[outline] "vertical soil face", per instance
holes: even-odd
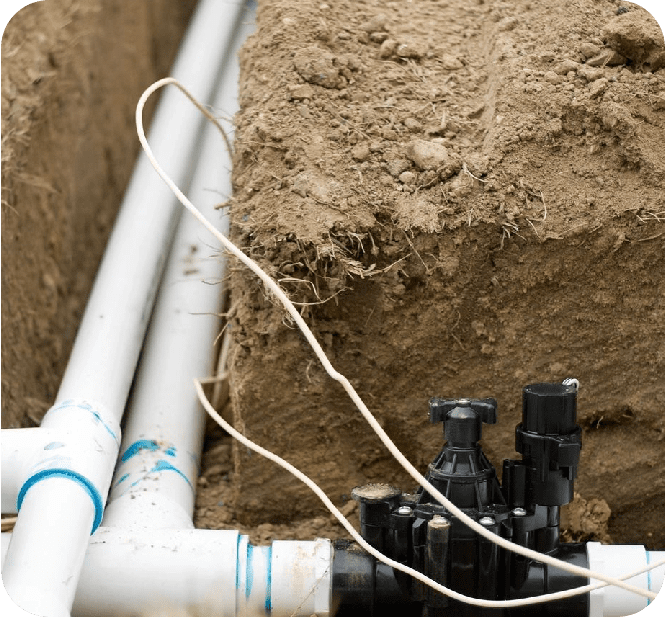
[[[427,424],[427,400],[432,396],[495,396],[499,402],[499,424],[485,428],[483,446],[496,466],[514,454],[514,428],[521,418],[521,386],[575,376],[581,381],[578,416],[585,433],[578,485],[582,506],[602,513],[614,542],[664,547],[665,464],[665,201],[665,44],[656,22],[637,5],[600,0],[553,3],[548,0],[411,2],[278,0],[259,4],[258,30],[244,48],[234,176],[233,231],[235,238],[301,305],[301,309],[335,367],[349,378],[395,443],[423,472],[442,444],[441,428]],[[346,502],[353,486],[370,481],[388,482],[411,490],[412,484],[373,435],[341,388],[329,379],[285,314],[246,271],[237,269],[232,274],[232,402],[236,426],[311,475],[339,505]],[[322,512],[318,502],[296,480],[242,448],[235,448],[235,504],[241,523],[278,523]]]
[[[134,109],[141,92],[153,81],[167,74],[195,2],[174,0],[47,0],[27,6],[11,20],[2,38],[2,426],[28,426],[37,422],[53,402],[92,282],[139,147],[134,126]]]

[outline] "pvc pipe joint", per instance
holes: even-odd
[[[648,551],[641,545],[603,545],[597,542],[587,542],[588,569],[614,577],[619,577],[627,571],[633,571],[659,560],[665,558],[665,551]],[[649,604],[649,600],[618,587],[608,586],[590,592],[589,617],[621,617],[639,612]],[[662,588],[665,575],[665,565],[632,578],[627,581],[646,590],[657,592]]]
[[[101,407],[84,400],[67,400],[50,409],[42,423],[43,428],[3,430],[3,471],[8,468],[10,479],[8,491],[3,488],[3,497],[16,506],[19,515],[8,549],[3,579],[8,594],[22,608],[36,615],[67,616],[75,594],[79,571],[91,534],[100,524],[120,441],[120,427],[115,418]]]
[[[2,512],[19,512],[28,492],[38,484],[54,478],[65,479],[79,485],[90,498],[94,511],[91,534],[100,526],[110,482],[110,474],[114,467],[120,444],[120,427],[116,419],[100,407],[86,401],[68,400],[50,409],[39,428],[2,431]]]
[[[312,541],[275,541],[269,546],[254,546],[236,530],[202,530],[198,529],[134,530],[102,526],[90,539],[72,609],[72,616],[116,617],[120,615],[154,616],[167,614],[218,615],[226,617],[269,614],[273,617],[308,617],[313,614],[323,617],[331,614],[333,552],[331,542],[322,538]],[[2,533],[2,556],[4,556],[11,533]]]

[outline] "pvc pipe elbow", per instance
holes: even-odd
[[[639,545],[603,545],[597,542],[587,542],[588,566],[590,570],[619,578],[623,573],[633,571],[665,557],[665,552],[652,552]],[[639,612],[649,604],[648,599],[629,592],[617,587],[607,586],[590,592],[589,617],[621,617]],[[632,578],[628,582],[650,591],[659,592],[663,585],[663,580],[665,576],[665,565]]]
[[[33,614],[58,617],[69,614],[89,537],[101,523],[105,502],[120,444],[120,428],[116,420],[102,409],[86,401],[67,400],[48,411],[40,428],[17,432],[3,431],[3,455],[10,475],[9,490],[2,494],[20,512],[7,553],[3,579],[7,592],[17,605]]]

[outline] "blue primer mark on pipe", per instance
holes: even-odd
[[[265,610],[267,614],[271,613],[272,608],[271,587],[271,577],[272,555],[272,544],[268,547],[267,556],[267,572],[266,581],[267,579],[266,589]]]
[[[99,413],[93,409],[92,405],[86,402],[77,402],[74,400],[68,399],[56,407],[52,408],[51,411],[55,411],[69,407],[74,407],[91,413],[96,420],[102,424],[105,429],[113,438],[116,442],[120,442],[116,434],[103,419]]]
[[[253,553],[253,545],[248,542],[247,547],[247,563],[246,570],[247,568],[246,581],[245,592],[246,598],[249,598],[251,591],[253,583],[253,567],[252,563]]]
[[[117,480],[116,485],[117,486],[124,481],[129,478],[130,474],[128,473],[126,473]]]
[[[648,570],[647,573],[648,586],[648,590],[651,591],[652,589],[652,580],[651,573],[652,575],[652,570]],[[646,560],[648,566],[650,563],[650,551],[646,551]],[[647,605],[651,604],[651,600],[649,597],[648,600]]]
[[[121,457],[121,462],[125,462],[143,450],[155,451],[159,450],[159,446],[155,440],[149,440],[141,439],[143,440],[138,440],[128,447]]]
[[[20,511],[24,498],[28,490],[37,483],[50,477],[58,477],[72,480],[80,484],[86,491],[89,495],[93,503],[95,510],[95,515],[92,527],[91,536],[101,524],[104,507],[102,498],[99,492],[92,482],[84,476],[72,470],[63,468],[54,468],[40,471],[32,476],[24,483],[19,492],[17,500],[17,512]]]
[[[237,538],[236,562],[236,589],[239,589],[240,585],[240,551],[241,535],[239,532]]]
[[[176,456],[176,447],[172,445],[168,447],[164,452],[167,456],[174,457]]]
[[[112,436],[114,440],[118,441],[118,438],[116,434],[103,420],[98,412],[92,409],[89,409],[90,413],[94,416],[96,420],[102,424],[108,433]]]
[[[51,442],[44,447],[44,450],[52,450],[60,448],[65,446],[66,445],[62,442]]]
[[[149,473],[155,472],[168,471],[174,471],[180,475],[187,483],[193,491],[192,484],[185,474],[180,470],[165,460],[161,459],[156,464],[153,468]]]

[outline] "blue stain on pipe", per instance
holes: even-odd
[[[138,440],[132,444],[126,449],[121,458],[121,462],[125,462],[143,450],[154,451],[159,450],[159,444],[154,440],[149,440],[141,439],[143,440]]]
[[[240,585],[240,552],[241,534],[238,533],[237,539],[236,560],[236,589],[239,589]]]
[[[61,442],[51,442],[44,447],[44,450],[52,450],[60,448],[65,446],[65,444]]]
[[[112,436],[115,441],[119,441],[117,436],[113,430],[105,423],[98,412],[92,409],[89,409],[90,413],[94,416],[96,420],[102,424],[108,433]]]
[[[125,462],[134,456],[145,450],[153,452],[161,450],[160,444],[155,440],[141,439],[136,441],[126,449],[121,458],[121,462]],[[163,453],[167,456],[175,458],[177,455],[177,449],[174,445],[170,445],[163,450]]]
[[[177,468],[167,461],[160,459],[156,464],[150,472],[174,471],[182,477],[193,490],[192,484],[185,474],[181,470]]]
[[[272,609],[271,588],[271,577],[272,555],[272,544],[268,547],[267,556],[267,565],[266,586],[266,590],[265,607],[266,613],[270,613]]]
[[[247,547],[247,554],[246,579],[245,592],[246,598],[249,598],[251,591],[253,583],[253,566],[252,562],[253,552],[253,545],[248,542]]]
[[[105,429],[113,438],[117,442],[119,442],[118,436],[103,419],[98,411],[94,410],[91,404],[84,402],[77,402],[71,399],[63,402],[56,407],[54,407],[49,411],[55,411],[69,407],[74,407],[91,413],[97,422],[101,423]]]
[[[129,478],[130,474],[128,473],[126,473],[117,480],[115,486],[117,486]]]
[[[165,471],[173,471],[182,477],[188,484],[191,490],[195,490],[194,489],[188,477],[179,469],[167,461],[162,459],[159,459],[153,468],[146,472],[131,484],[130,489],[136,486],[146,479],[147,476],[152,473],[157,473]],[[130,474],[125,474],[116,484],[116,485],[125,480]]]
[[[22,503],[27,492],[34,485],[43,480],[54,477],[69,479],[81,485],[86,491],[92,500],[95,510],[95,514],[91,532],[91,536],[101,524],[104,507],[103,501],[99,492],[92,482],[84,476],[72,470],[64,468],[53,468],[43,470],[33,475],[24,483],[19,492],[17,500],[17,512],[21,510]]]

